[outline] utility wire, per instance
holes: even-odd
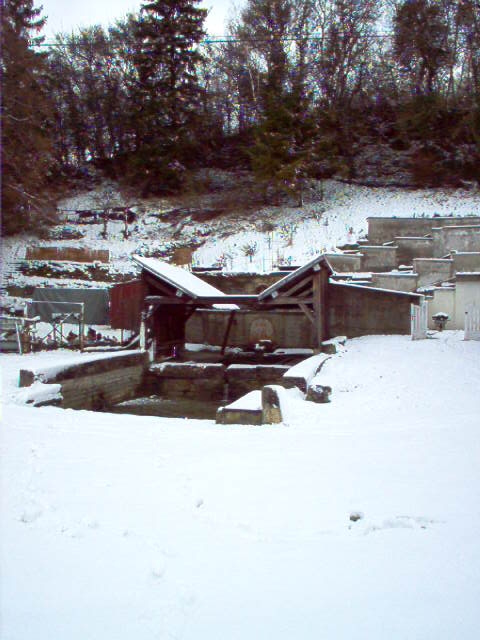
[[[292,42],[316,41],[321,40],[326,37],[316,33],[306,36],[286,36],[278,38],[274,36],[262,38],[250,37],[239,37],[227,35],[211,36],[203,40],[198,44],[203,45],[229,43],[264,43],[273,41]],[[393,34],[383,33],[381,34],[355,35],[355,39],[388,39],[393,37]],[[36,48],[41,47],[56,47],[61,48],[68,47],[69,43],[47,42],[31,44],[31,46]],[[342,32],[337,35],[345,35]]]

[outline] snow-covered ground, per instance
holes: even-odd
[[[464,342],[460,333],[446,331],[432,339],[412,342],[408,337],[371,336],[347,341],[346,349],[326,362],[319,378],[333,388],[331,404],[317,405],[290,396],[285,424],[259,427],[219,426],[210,421],[178,420],[46,408],[36,409],[18,404],[17,376],[19,367],[51,365],[73,358],[71,354],[1,355],[4,400],[1,436],[1,510],[0,634],[3,640],[149,640],[156,638],[194,640],[320,639],[477,640],[480,593],[480,342]]]

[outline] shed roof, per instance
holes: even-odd
[[[316,257],[304,265],[300,267],[272,285],[259,294],[258,299],[261,301],[275,293],[278,293],[306,276],[311,272],[318,271],[319,268],[323,268],[327,269],[329,276],[333,274],[333,270],[324,254],[316,256]]]
[[[179,290],[184,294],[192,298],[198,298],[204,296],[225,296],[225,294],[218,289],[207,283],[189,271],[155,258],[147,258],[135,255],[131,258],[144,269],[156,277]]]

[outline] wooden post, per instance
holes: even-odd
[[[324,331],[323,306],[322,293],[322,270],[313,272],[313,308],[315,321],[316,345],[319,350],[323,339]]]
[[[235,311],[231,311],[229,317],[227,326],[223,341],[221,350],[221,354],[224,355],[228,340],[228,339],[233,322],[235,314]]]
[[[80,351],[83,351],[84,345],[84,303],[80,303],[81,305],[79,316],[79,343]]]

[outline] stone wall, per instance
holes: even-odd
[[[109,263],[109,250],[97,250],[86,248],[65,247],[55,246],[41,247],[35,246],[33,247],[27,247],[25,260],[51,260],[60,261],[83,262],[98,262]]]
[[[290,367],[282,365],[229,365],[226,371],[226,378],[228,385],[228,400],[234,400],[251,391],[257,389],[261,389],[264,385],[273,384],[281,384],[284,382],[283,377]]]
[[[187,398],[193,395],[198,399],[203,398],[220,401],[224,396],[225,374],[225,365],[215,363],[195,363],[165,362],[150,366],[145,376],[144,393],[153,394],[170,398]]]
[[[397,237],[419,237],[430,235],[434,227],[441,227],[466,224],[471,225],[476,225],[480,224],[480,216],[469,216],[467,217],[447,217],[397,218],[393,217],[389,218],[371,217],[367,218],[368,226],[368,238],[370,243],[375,244],[381,244],[392,241]]]
[[[418,277],[418,287],[421,287],[444,282],[450,279],[453,274],[453,261],[450,259],[444,259],[432,258],[428,259],[424,258],[418,258],[413,260],[413,269]]]
[[[20,386],[30,386],[36,379],[46,383],[60,384],[63,399],[60,406],[64,408],[81,409],[102,409],[122,401],[133,398],[142,384],[145,370],[148,365],[148,353],[139,351],[131,352],[113,353],[99,359],[98,356],[79,358],[78,362],[59,368],[51,367],[40,371],[20,370]]]
[[[194,394],[197,399],[204,399],[220,401],[224,399],[230,402],[255,389],[260,389],[267,384],[281,384],[283,380],[283,375],[289,370],[290,366],[278,365],[231,365],[227,367],[223,364],[166,362],[150,366],[145,377],[145,383],[143,391],[147,394],[154,394],[170,398],[181,399],[189,398]]]

